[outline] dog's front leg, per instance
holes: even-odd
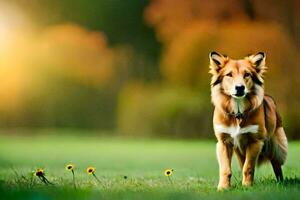
[[[219,179],[218,190],[220,190],[225,189],[230,187],[230,179],[232,174],[231,169],[231,163],[233,151],[233,148],[231,144],[224,142],[224,140],[220,140],[219,138],[217,145],[217,155],[219,166]]]
[[[256,141],[256,142],[249,144],[246,149],[246,159],[243,168],[243,180],[242,182],[243,186],[248,186],[252,185],[254,177],[255,166],[258,158],[263,146],[263,142],[261,141]]]

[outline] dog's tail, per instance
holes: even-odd
[[[287,156],[288,146],[288,141],[284,130],[282,126],[282,124],[279,126],[278,125],[274,133],[274,137],[272,138],[273,146],[273,159],[277,161],[280,165],[283,165],[286,160]],[[278,114],[278,118],[279,117],[277,121],[280,120],[279,124],[280,122],[281,124],[280,116]]]

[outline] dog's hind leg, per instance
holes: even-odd
[[[281,164],[279,163],[275,160],[271,160],[271,163],[276,177],[277,181],[283,181],[283,175],[282,171]]]

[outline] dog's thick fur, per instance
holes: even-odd
[[[230,179],[232,174],[231,167],[231,161],[233,152],[235,152],[243,173],[243,177],[242,184],[247,187],[253,183],[254,173],[256,164],[260,164],[265,161],[270,161],[272,165],[277,180],[283,180],[283,176],[281,167],[285,162],[287,154],[287,139],[283,128],[281,119],[276,108],[275,102],[271,97],[264,94],[264,81],[263,76],[267,69],[265,62],[265,54],[261,52],[257,54],[248,56],[240,60],[233,60],[226,56],[213,52],[210,55],[210,73],[212,74],[211,85],[211,93],[212,101],[215,107],[214,111],[213,122],[215,135],[218,141],[217,146],[217,155],[219,166],[219,173],[220,177],[218,187],[219,191],[220,190],[230,187]],[[245,86],[245,95],[241,97],[235,96],[234,89],[236,84]]]

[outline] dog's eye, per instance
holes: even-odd
[[[245,73],[244,76],[244,78],[247,78],[251,76],[251,74],[249,73]]]
[[[230,72],[231,73],[227,73],[226,76],[228,77],[232,77],[232,73]]]

